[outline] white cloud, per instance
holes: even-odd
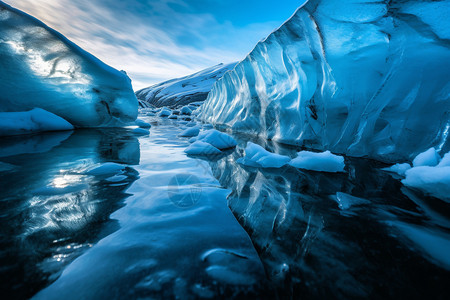
[[[184,12],[174,9],[173,5],[183,6],[188,5],[181,0],[167,0],[149,1],[145,6],[138,1],[127,1],[126,5],[137,5],[128,9],[122,9],[117,5],[123,5],[119,0],[109,4],[107,0],[94,1],[90,0],[8,0],[9,4],[31,14],[63,34],[81,47],[115,68],[125,70],[133,80],[133,85],[137,89],[171,78],[183,76],[222,62],[226,63],[243,59],[260,38],[264,37],[279,24],[269,23],[252,24],[242,28],[237,28],[228,22],[220,23],[210,14],[197,14]],[[144,6],[147,11],[139,11]]]

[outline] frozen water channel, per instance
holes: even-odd
[[[398,179],[380,169],[386,166],[371,161],[346,158],[346,168],[344,173],[330,173],[300,170],[288,165],[278,169],[249,167],[238,163],[249,140],[279,154],[293,157],[298,149],[237,135],[238,147],[213,158],[189,157],[183,150],[190,145],[188,139],[177,136],[188,128],[177,120],[141,116],[143,120],[153,124],[149,135],[138,135],[130,129],[98,129],[5,138],[0,141],[0,239],[0,283],[2,294],[15,298],[57,299],[204,298],[235,298],[362,297],[386,298],[401,297],[423,297],[444,298],[450,292],[450,209],[447,203],[403,187]]]

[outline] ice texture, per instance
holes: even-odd
[[[448,135],[450,126],[450,53],[449,49],[450,33],[450,0],[435,1],[311,0],[300,7],[290,19],[256,46],[252,52],[231,71],[226,73],[214,86],[203,106],[199,117],[206,122],[230,127],[235,130],[258,134],[265,138],[287,143],[359,157],[363,156],[389,162],[409,159],[431,147],[448,151],[449,143]]]
[[[273,168],[280,168],[286,165],[291,159],[287,156],[285,156],[269,152],[262,147],[258,145],[248,141],[247,147],[245,149],[245,157],[240,158],[237,162],[245,165],[254,167]]]
[[[34,110],[23,112],[0,112],[0,136],[7,136],[25,134],[46,131],[61,131],[74,129],[74,127],[68,122],[62,118],[42,109],[35,108]]]
[[[36,19],[0,1],[0,111],[9,112],[27,111],[36,108],[41,108],[63,118],[76,127],[88,127],[115,126],[135,121],[138,111],[138,103],[131,86],[131,81],[126,74],[110,67],[77,46],[62,35]]]
[[[324,172],[344,172],[345,164],[344,157],[332,154],[329,150],[321,153],[312,152],[308,151],[300,151],[297,157],[292,160],[289,164],[294,167],[308,170]]]
[[[237,63],[232,63],[230,64],[220,64],[185,77],[174,79],[137,91],[136,94],[139,100],[143,101],[158,107],[166,106],[173,107],[184,105],[194,102],[204,101],[206,98],[216,80],[222,77],[224,73],[233,68]]]

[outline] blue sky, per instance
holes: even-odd
[[[137,89],[169,79],[186,75],[222,62],[226,63],[241,60],[251,51],[258,41],[265,37],[293,14],[298,6],[302,4],[302,0],[162,0],[8,0],[7,3],[36,17],[63,34],[83,48],[117,69],[125,69],[133,81],[134,88]]]

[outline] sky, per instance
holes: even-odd
[[[220,63],[228,63],[242,60],[254,47],[262,39],[287,20],[304,1],[300,0],[123,0],[2,0],[5,2],[32,15],[63,34],[71,40],[106,63],[120,70],[125,70],[133,81],[133,86],[135,90],[170,79],[187,75]]]

